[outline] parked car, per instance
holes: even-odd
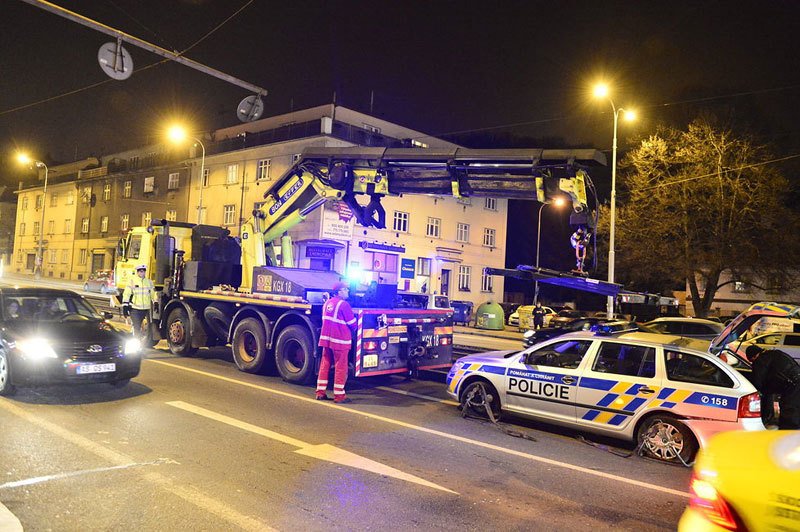
[[[18,385],[108,383],[119,387],[124,386],[139,373],[141,362],[139,342],[107,321],[112,313],[101,314],[83,297],[72,291],[42,288],[5,288],[0,288],[0,303],[3,312],[0,321],[0,395],[12,395]]]
[[[103,294],[116,292],[116,288],[114,280],[114,273],[110,270],[98,270],[91,274],[85,282],[83,287],[85,291],[99,292]]]
[[[534,328],[533,319],[533,310],[536,305],[524,305],[519,307],[515,313],[517,316],[512,324],[510,317],[509,321],[509,325],[518,327],[519,331],[523,331]],[[545,312],[543,323],[545,327],[549,326],[550,319],[557,313],[552,307],[542,305]]]
[[[718,322],[699,318],[679,317],[661,317],[644,323],[645,326],[660,333],[699,339],[712,340],[723,331],[724,325]]]
[[[558,326],[553,326],[535,330],[528,330],[523,335],[523,346],[528,347],[557,336],[571,332],[586,330],[590,330],[593,326],[604,321],[603,319],[592,317],[585,317],[572,320],[571,322]]]
[[[694,466],[689,488],[690,494],[689,505],[683,514],[678,525],[679,532],[691,532],[735,530],[798,530],[798,487],[800,483],[800,431],[765,431],[756,433],[728,432],[714,436],[699,454]],[[743,449],[747,458],[743,460]]]
[[[554,338],[521,351],[499,351],[463,357],[454,364],[447,377],[448,394],[460,402],[462,410],[476,414],[499,416],[505,412],[618,438],[636,441],[647,455],[662,461],[690,464],[697,450],[715,433],[728,430],[764,430],[760,412],[760,396],[754,386],[739,372],[711,354],[694,349],[696,340],[668,335],[636,332],[616,334],[585,332],[575,332]]]
[[[571,309],[565,309],[560,311],[549,320],[548,327],[561,327],[566,325],[577,319],[586,317],[586,314],[580,311]]]

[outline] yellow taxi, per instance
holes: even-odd
[[[800,431],[772,431],[750,432],[735,431],[717,434],[699,453],[690,483],[691,502],[679,522],[678,531],[800,531]]]

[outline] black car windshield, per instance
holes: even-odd
[[[99,320],[104,319],[93,307],[82,298],[68,295],[19,295],[19,296],[3,298],[3,316],[6,321],[36,321]]]

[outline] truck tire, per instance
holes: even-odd
[[[291,325],[282,330],[277,339],[275,350],[275,360],[279,374],[285,381],[295,384],[305,384],[313,380],[315,376],[315,349],[310,331],[302,325]]]
[[[223,344],[227,342],[231,319],[229,315],[221,308],[212,303],[204,309],[203,314],[206,323],[218,340],[222,341]]]
[[[233,339],[231,347],[234,360],[238,368],[242,371],[248,373],[259,373],[267,358],[266,335],[263,325],[257,318],[246,318],[237,324],[233,335]]]
[[[192,356],[198,349],[192,346],[190,333],[191,329],[189,316],[184,308],[179,307],[173,309],[169,314],[167,322],[166,333],[169,348],[172,353],[179,356]]]

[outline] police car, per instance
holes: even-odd
[[[637,441],[646,455],[666,462],[690,463],[699,448],[715,433],[728,430],[764,430],[760,415],[760,398],[754,386],[736,370],[713,356],[698,349],[697,341],[670,335],[639,332],[614,333],[602,330],[570,333],[535,345],[520,352],[500,351],[463,357],[454,364],[447,377],[448,393],[460,402],[462,408],[481,414],[499,416],[503,411],[618,438]]]

